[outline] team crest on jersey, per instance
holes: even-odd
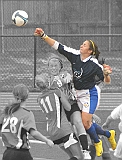
[[[81,67],[81,71],[74,71],[74,77],[77,77],[75,78],[80,79],[83,73],[83,69]]]
[[[90,106],[89,105],[88,102],[86,102],[82,105],[86,108]]]

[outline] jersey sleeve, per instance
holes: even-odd
[[[74,55],[79,55],[80,53],[80,51],[66,46],[67,45],[64,45],[56,41],[54,45],[52,47],[57,50],[58,50],[59,53],[63,55],[72,63],[72,62]]]
[[[36,128],[35,119],[33,114],[31,110],[28,115],[26,117],[24,121],[23,128],[27,130],[28,132],[32,127],[32,129],[37,130]]]
[[[94,64],[96,64],[96,68],[95,66],[96,70],[96,74],[95,78],[96,84],[98,84],[102,81],[104,81],[103,67],[101,64],[99,64],[97,59],[96,58],[92,58],[89,60],[93,61]]]
[[[104,76],[102,68],[98,65],[97,66],[97,72],[96,76],[98,77],[99,81],[104,81]],[[97,81],[98,81],[98,80],[97,79]]]
[[[120,105],[114,109],[111,113],[111,117],[114,119],[119,119],[121,117],[122,113],[122,104]]]

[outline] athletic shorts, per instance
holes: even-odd
[[[60,146],[64,146],[65,149],[71,146],[72,145],[77,143],[78,141],[77,137],[76,137],[75,133],[71,133],[71,134],[65,136],[57,140],[53,141],[55,145],[56,144]]]
[[[92,114],[94,114],[95,111],[98,105],[99,97],[98,93],[99,95],[98,87],[94,86],[96,87],[91,88],[93,89],[80,90],[76,90],[76,97],[78,105],[81,111],[82,110],[84,112]]]
[[[28,149],[19,149],[11,148],[7,148],[3,154],[3,159],[1,160],[33,160],[33,159]]]
[[[114,153],[114,156],[118,158],[122,158],[122,133],[121,133],[118,141],[116,149]]]
[[[73,113],[77,111],[81,112],[79,107],[78,106],[77,102],[75,100],[74,102],[71,106],[71,110],[69,111],[65,110],[65,111],[68,121],[70,121],[70,117],[72,114]]]

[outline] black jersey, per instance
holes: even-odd
[[[95,77],[98,76],[99,78],[99,80],[103,81],[104,79],[103,71],[98,62],[95,58],[93,58],[90,56],[84,60],[82,61],[80,57],[80,51],[78,50],[73,49],[63,45],[59,43],[58,48],[57,48],[60,54],[63,54],[70,62],[72,66],[73,77],[73,81],[75,89],[79,90],[86,89],[90,89],[94,87],[96,83]]]

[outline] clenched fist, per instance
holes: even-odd
[[[43,29],[41,28],[36,28],[34,34],[35,36],[39,36],[43,37],[44,33]]]

